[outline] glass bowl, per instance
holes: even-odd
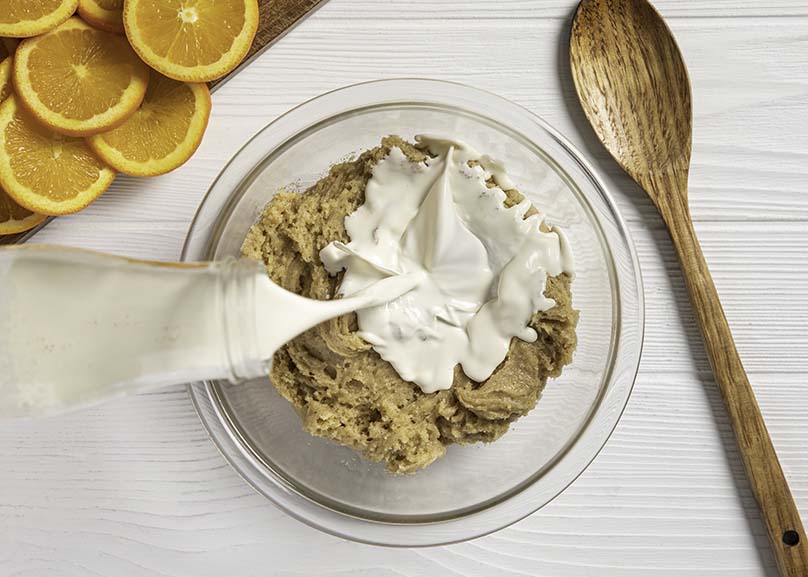
[[[190,393],[202,421],[227,460],[256,489],[294,517],[330,533],[362,542],[399,546],[437,545],[473,538],[509,525],[545,505],[579,476],[604,445],[626,405],[639,364],[644,320],[641,280],[634,248],[615,204],[591,166],[567,141],[529,111],[490,93],[454,83],[415,79],[396,79],[359,84],[325,94],[294,109],[267,126],[239,151],[212,185],[192,224],[182,253],[185,261],[212,260],[238,254],[244,237],[274,193],[291,185],[303,191],[326,173],[330,165],[377,145],[383,136],[394,133],[409,139],[420,133],[451,135],[467,142],[479,150],[504,161],[517,188],[569,236],[576,262],[572,304],[580,311],[577,353],[560,378],[549,381],[535,410],[512,425],[510,431],[496,443],[449,447],[445,456],[415,475],[398,476],[387,473],[382,465],[370,463],[351,450],[305,433],[292,406],[277,394],[267,378],[233,386],[219,381],[190,384]]]

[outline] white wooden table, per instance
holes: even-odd
[[[640,374],[627,411],[605,450],[572,487],[540,512],[497,534],[464,544],[420,550],[394,550],[360,545],[330,537],[291,519],[250,489],[225,463],[199,423],[183,388],[143,395],[59,419],[22,426],[0,425],[0,576],[126,576],[431,577],[435,576],[636,577],[775,576],[771,555],[698,334],[669,241],[649,201],[618,170],[595,141],[575,101],[566,59],[566,39],[573,0],[333,0],[215,94],[210,129],[196,158],[174,174],[150,180],[120,179],[101,200],[79,216],[58,219],[35,239],[153,259],[176,259],[195,208],[214,177],[245,140],[282,112],[308,98],[343,85],[382,77],[423,76],[459,81],[492,90],[531,109],[562,131],[604,170],[632,231],[644,271],[648,334]],[[804,0],[657,0],[677,36],[690,69],[695,101],[695,135],[691,189],[692,212],[741,353],[803,516],[808,522],[808,113],[808,2]]]

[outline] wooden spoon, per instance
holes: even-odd
[[[573,19],[570,43],[570,56],[573,79],[586,116],[600,139],[617,162],[646,192],[656,206],[669,231],[678,255],[717,384],[723,397],[740,450],[751,487],[764,518],[780,574],[785,577],[808,577],[808,539],[734,342],[715,287],[700,247],[689,212],[687,188],[691,151],[692,114],[690,86],[686,68],[672,33],[654,7],[645,0],[582,0]]]

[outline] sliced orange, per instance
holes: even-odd
[[[23,106],[41,122],[56,131],[71,136],[86,136],[107,131],[119,125],[137,110],[145,94],[148,81],[148,68],[131,49],[125,38],[92,28],[75,16],[47,34],[21,42],[15,54],[14,77],[16,91]]]
[[[92,26],[110,32],[121,34],[125,32],[122,17],[124,0],[79,0],[78,13],[80,17]]]
[[[148,91],[139,110],[119,127],[109,132],[87,138],[89,145],[100,158],[117,171],[134,176],[154,176],[166,173],[184,164],[195,152],[202,140],[209,118],[211,107],[210,93],[205,83],[188,84],[170,79],[153,71],[150,78]]]
[[[0,38],[0,62],[7,57],[13,55],[16,49],[18,42],[16,39],[10,38]]]
[[[207,82],[223,76],[235,68],[247,54],[257,30],[259,13],[257,0],[124,0],[124,25],[130,42],[141,58],[153,68],[173,79],[190,82]]]
[[[84,140],[61,135],[44,128],[37,122],[18,104],[17,96],[13,95],[0,104],[0,185],[17,204],[33,212],[50,215],[60,215],[79,211],[101,195],[110,185],[115,177],[115,172],[100,161],[92,152]]]
[[[0,188],[0,235],[6,235],[22,233],[33,228],[48,218],[44,215],[34,213],[20,206]]]
[[[13,93],[12,75],[13,63],[13,57],[8,57],[0,63],[0,103]]]
[[[30,37],[42,34],[54,28],[69,18],[77,8],[78,0],[0,0],[0,36],[17,37]]]

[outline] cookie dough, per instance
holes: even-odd
[[[534,408],[548,378],[558,376],[566,364],[570,363],[576,344],[577,311],[572,309],[569,277],[565,274],[549,278],[545,295],[557,301],[555,308],[535,314],[530,323],[540,337],[532,344],[513,338],[507,357],[486,382],[473,382],[456,366],[453,387],[447,390],[425,395],[416,385],[405,381],[357,333],[356,314],[345,315],[309,330],[280,349],[273,360],[271,379],[278,392],[293,404],[308,432],[353,448],[371,460],[384,462],[391,473],[414,473],[443,455],[450,443],[492,442],[506,433],[511,423]],[[343,220],[364,202],[364,190],[373,167],[396,145],[413,161],[424,160],[425,152],[396,136],[385,137],[379,147],[364,152],[356,160],[334,165],[327,175],[303,193],[282,191],[275,195],[247,236],[242,248],[243,256],[263,261],[272,280],[286,289],[311,298],[328,299],[335,295],[342,276],[330,277],[318,258],[320,250],[333,240],[349,241]],[[508,190],[508,207],[524,198],[517,190]]]

